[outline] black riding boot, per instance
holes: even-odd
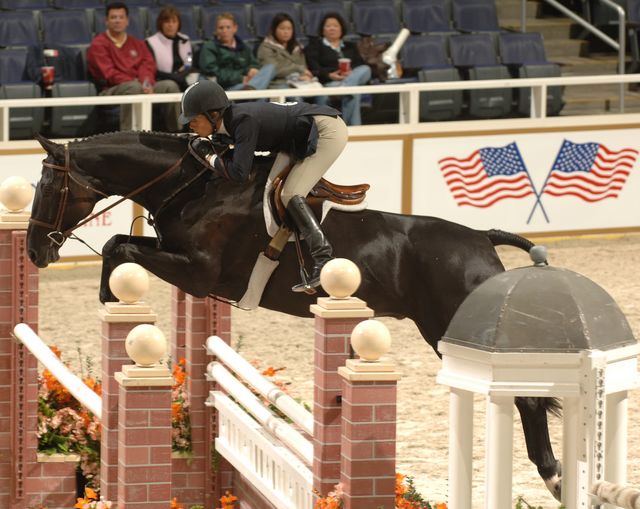
[[[325,263],[332,259],[332,248],[325,236],[321,228],[319,223],[303,197],[299,196],[295,196],[290,199],[287,210],[293,220],[299,231],[303,236],[313,260],[313,266],[310,279],[306,282],[291,287],[294,292],[303,292],[319,286],[320,282],[320,272]]]

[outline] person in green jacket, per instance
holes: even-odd
[[[201,50],[199,60],[200,73],[207,79],[214,79],[226,90],[251,90],[268,88],[276,72],[275,65],[269,64],[260,67],[253,54],[252,49],[245,44],[236,34],[238,30],[238,25],[234,16],[230,13],[222,13],[216,17],[216,29],[213,40],[205,42]]]

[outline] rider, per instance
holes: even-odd
[[[305,103],[272,103],[260,101],[231,104],[223,88],[213,81],[199,81],[187,88],[182,97],[180,123],[189,123],[190,128],[202,138],[217,134],[228,135],[234,148],[217,157],[210,142],[199,138],[192,142],[192,147],[213,167],[227,178],[238,181],[246,181],[251,171],[255,151],[284,152],[293,157],[294,165],[285,182],[281,195],[284,205],[306,242],[313,260],[313,267],[310,280],[294,286],[292,291],[304,291],[318,286],[320,271],[324,264],[332,258],[332,248],[325,236],[318,221],[306,202],[305,197],[343,151],[348,137],[346,126],[336,109]]]

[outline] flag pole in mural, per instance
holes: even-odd
[[[504,199],[522,199],[531,195],[537,198],[533,209],[539,205],[548,223],[549,221],[540,199],[540,194],[536,192],[534,185],[516,143],[513,142],[503,147],[487,147],[478,149],[465,158],[447,157],[438,161],[442,175],[454,199],[458,206],[468,206],[480,208],[487,208]]]
[[[613,151],[599,143],[574,143],[565,139],[545,180],[540,193],[556,197],[571,196],[576,197],[588,203],[592,203],[611,198],[617,198],[622,190],[638,155],[638,151],[631,148],[624,148],[618,151]],[[537,206],[542,204],[539,199],[534,205],[527,221],[529,223]]]

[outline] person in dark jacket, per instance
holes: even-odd
[[[238,24],[232,13],[222,13],[216,17],[216,31],[214,35],[214,39],[205,43],[200,51],[199,68],[204,78],[213,79],[225,89],[230,90],[239,90],[246,89],[251,90],[268,88],[276,72],[275,66],[268,64],[260,67],[251,49],[237,36]]]
[[[254,102],[230,104],[225,92],[218,84],[211,81],[200,81],[187,88],[182,97],[182,113],[179,120],[184,124],[189,123],[190,128],[201,137],[192,143],[193,148],[216,170],[227,178],[238,181],[245,181],[251,172],[255,151],[288,154],[295,162],[280,194],[290,216],[303,236],[313,259],[313,267],[310,280],[293,287],[293,291],[309,291],[319,285],[320,270],[333,256],[332,248],[305,199],[308,193],[335,161],[346,146],[348,135],[346,126],[334,108],[304,103],[286,103]],[[223,134],[229,137],[234,148],[217,157],[209,140],[201,140],[215,134]]]
[[[354,42],[344,41],[343,38],[346,33],[346,23],[339,13],[331,12],[324,16],[319,26],[318,38],[311,41],[305,49],[307,63],[311,71],[323,85],[328,87],[345,86],[357,86],[367,84],[371,78],[371,69],[364,62],[358,51],[357,46]],[[349,125],[361,125],[360,98],[359,94],[353,96],[342,96],[342,111],[345,122]],[[350,60],[350,70],[341,70],[339,60],[345,58]],[[328,98],[324,95],[316,101],[321,104],[328,104]]]

